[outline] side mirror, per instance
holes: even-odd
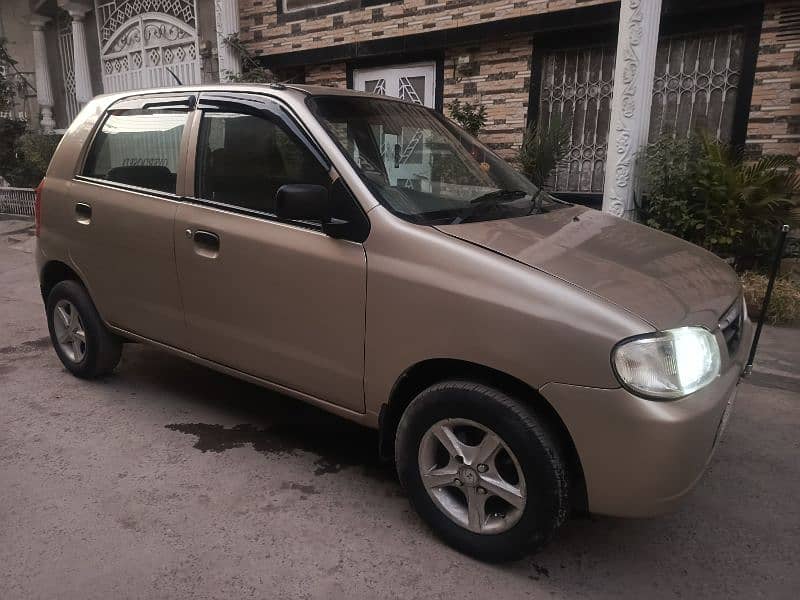
[[[276,214],[280,219],[320,222],[323,232],[332,238],[363,242],[369,233],[369,221],[356,205],[354,200],[339,177],[332,185],[330,192],[324,186],[308,184],[287,184],[280,187],[276,194]],[[344,213],[345,219],[333,218],[332,214]]]
[[[330,219],[330,207],[328,191],[324,186],[309,184],[287,184],[280,187],[276,194],[276,214],[280,219],[325,222]]]

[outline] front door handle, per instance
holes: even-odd
[[[75,221],[83,225],[89,225],[91,221],[92,211],[91,205],[87,203],[79,202],[75,204]]]
[[[197,230],[192,234],[195,252],[199,255],[208,258],[215,258],[218,256],[220,247],[220,239],[218,235],[209,231]]]

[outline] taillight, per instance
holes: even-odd
[[[41,200],[42,192],[44,184],[45,179],[43,179],[35,189],[34,213],[35,223],[35,234],[37,237],[40,235],[41,225]]]

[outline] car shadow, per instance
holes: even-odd
[[[164,425],[168,429],[195,437],[193,447],[203,452],[219,452],[247,446],[266,456],[307,452],[317,456],[313,469],[314,476],[336,473],[345,468],[360,468],[365,475],[383,482],[398,482],[393,466],[379,458],[377,432],[290,397],[224,374],[161,351],[132,343],[125,348],[124,360],[115,377],[128,380],[135,389],[153,391],[148,396],[159,398],[172,397],[209,407],[214,412],[224,411],[225,422],[237,421],[235,425],[198,422],[190,417],[193,411],[185,410],[187,420]],[[196,411],[205,415],[210,411]]]

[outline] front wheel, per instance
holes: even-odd
[[[568,482],[565,464],[556,438],[531,408],[501,391],[481,384],[455,380],[436,384],[421,392],[411,403],[400,420],[396,440],[396,451],[398,475],[415,509],[437,535],[454,548],[482,560],[499,561],[517,558],[544,545],[566,518],[568,507]]]

